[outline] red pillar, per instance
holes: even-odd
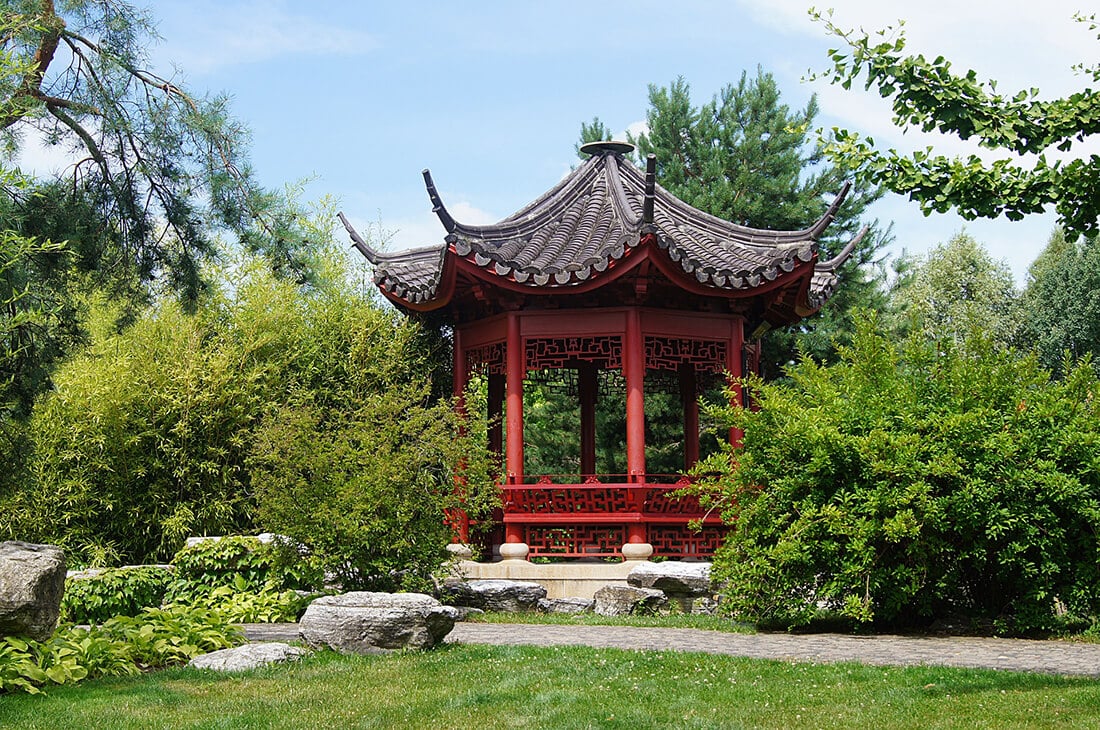
[[[740,405],[742,401],[740,386],[735,385],[731,382],[742,377],[742,354],[744,334],[743,332],[744,322],[741,317],[736,317],[730,321],[730,335],[728,340],[726,370],[730,377],[733,396],[731,405]],[[730,443],[735,446],[740,444],[743,434],[741,430],[736,428],[731,428],[729,432]]]
[[[505,378],[503,374],[489,373],[487,386],[489,431],[488,444],[490,449],[494,454],[501,455],[504,450],[504,425],[502,421],[504,411],[503,407],[505,394]]]
[[[645,475],[645,434],[644,389],[645,362],[644,343],[641,328],[641,315],[639,309],[629,309],[626,314],[626,322],[623,352],[623,366],[626,385],[626,428],[628,480],[632,482],[643,482]]]
[[[506,360],[506,399],[507,405],[506,422],[506,470],[509,483],[519,484],[523,483],[524,465],[523,381],[526,373],[525,355],[521,334],[519,313],[510,312],[507,319]]]
[[[699,440],[699,409],[696,372],[692,362],[682,362],[679,367],[679,382],[683,413],[684,470],[688,471],[698,462],[700,449]]]
[[[465,416],[465,392],[468,381],[468,366],[465,348],[462,343],[461,331],[456,328],[453,332],[453,391],[455,399],[455,407],[461,416]],[[469,517],[465,510],[457,508],[451,516],[457,539],[460,543],[465,544],[469,543]],[[462,485],[456,483],[456,490]]]
[[[598,393],[597,371],[594,364],[585,362],[580,364],[578,368],[578,392],[580,403],[580,467],[582,479],[586,476],[593,476],[596,472],[596,401]]]

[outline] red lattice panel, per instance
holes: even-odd
[[[475,348],[471,348],[466,351],[467,369],[471,371],[483,366],[489,374],[502,375],[506,374],[505,345],[502,341]]]
[[[530,338],[526,340],[526,365],[529,370],[552,369],[560,369],[578,361],[589,362],[605,369],[616,369],[621,367],[622,357],[622,339],[617,336],[594,336],[588,337],[554,338]]]
[[[673,496],[671,489],[649,489],[646,493],[643,511],[645,515],[670,515],[696,517],[702,517],[704,513],[695,495]]]
[[[622,545],[626,542],[627,534],[626,526],[620,525],[580,525],[559,527],[551,526],[527,526],[525,530],[525,539],[531,556],[551,556],[572,557],[620,555]]]
[[[634,510],[628,489],[612,487],[583,488],[569,487],[541,487],[518,488],[509,488],[504,491],[504,511],[509,514],[616,514]]]
[[[647,369],[674,371],[683,363],[691,363],[698,372],[720,372],[726,367],[727,343],[723,341],[700,340],[680,338],[645,336],[645,356]]]
[[[648,540],[654,549],[654,555],[669,557],[711,557],[720,546],[730,528],[726,526],[705,526],[699,531],[692,530],[683,524],[669,525],[649,524],[648,529]]]

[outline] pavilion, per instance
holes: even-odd
[[[626,158],[634,146],[619,142],[597,142],[581,147],[590,157],[545,194],[500,223],[478,227],[457,222],[446,209],[426,169],[423,174],[429,196],[446,233],[441,245],[391,253],[374,250],[340,215],[355,245],[374,267],[376,283],[383,295],[405,312],[443,318],[453,332],[454,392],[460,399],[475,373],[486,382],[491,447],[504,456],[503,501],[497,540],[502,557],[548,556],[707,557],[717,548],[727,528],[690,498],[673,498],[668,492],[686,483],[680,474],[651,474],[646,467],[646,389],[658,380],[675,383],[682,409],[683,472],[700,458],[699,396],[702,382],[717,376],[735,380],[759,365],[759,335],[817,312],[838,285],[838,268],[849,258],[865,229],[832,260],[818,260],[818,241],[833,220],[849,188],[846,184],[818,221],[798,231],[762,230],[727,222],[689,206],[656,184],[656,159],[650,154],[644,173]],[[548,371],[568,371],[579,405],[579,473],[563,475],[525,471],[524,388],[533,374]],[[625,389],[625,474],[597,474],[596,400],[608,385]],[[457,538],[468,540],[467,524],[459,522]]]

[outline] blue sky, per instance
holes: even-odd
[[[361,229],[377,221],[393,233],[391,249],[439,243],[444,232],[432,215],[419,172],[430,167],[445,202],[457,219],[478,224],[507,216],[556,183],[575,161],[573,149],[582,122],[596,115],[620,134],[645,119],[648,83],[665,84],[682,75],[699,103],[758,65],[775,75],[788,105],[801,108],[816,91],[822,109],[821,126],[843,125],[905,150],[926,145],[928,136],[893,128],[887,103],[867,94],[801,81],[809,69],[825,70],[826,50],[837,43],[806,16],[809,3],[784,0],[577,2],[293,2],[246,0],[163,0],[149,5],[164,41],[154,49],[153,63],[161,73],[175,66],[192,89],[231,94],[235,114],[253,129],[253,166],[268,186],[312,177],[306,196],[333,195]],[[957,67],[999,80],[999,90],[1040,86],[1044,96],[1064,94],[1084,84],[1070,67],[1097,57],[1096,35],[1071,19],[1075,10],[1087,10],[1079,0],[1049,0],[1041,4],[1016,0],[912,3],[836,0],[834,18],[840,26],[876,29],[905,18],[910,50],[951,58]],[[964,227],[1011,267],[1019,282],[1054,226],[1052,213],[1021,222],[966,222],[954,215],[922,216],[914,203],[889,195],[872,213],[896,224],[894,250],[924,251]],[[971,150],[956,139],[933,139],[947,151]]]

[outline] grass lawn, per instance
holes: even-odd
[[[78,686],[50,688],[48,696],[0,695],[0,728],[343,728],[350,727],[479,728],[537,727],[542,728],[758,727],[771,728],[937,728],[1100,727],[1100,682],[1088,679],[947,668],[880,668],[853,664],[812,665],[671,652],[634,652],[580,647],[548,648],[449,645],[431,652],[362,657],[321,653],[296,664],[234,675],[178,669],[133,678],[91,681]]]

